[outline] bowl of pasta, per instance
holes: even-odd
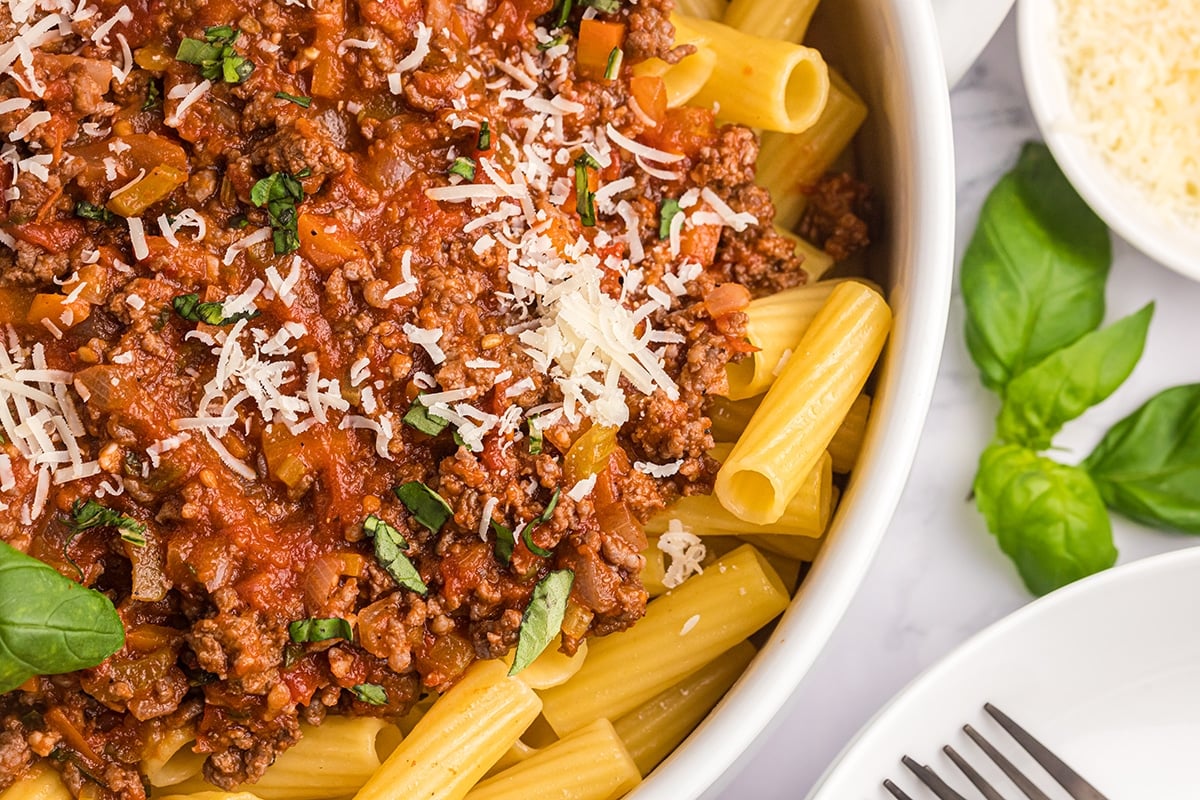
[[[0,7],[0,318],[0,800],[510,798],[548,795],[586,800],[700,796],[761,733],[813,661],[862,579],[905,482],[933,389],[949,301],[954,213],[949,108],[932,9],[923,3],[612,0],[490,0],[330,3],[11,0]]]

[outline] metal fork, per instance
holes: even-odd
[[[1107,800],[1107,798],[1041,743],[992,704],[986,703],[983,709],[1002,726],[1022,748],[1056,780],[1074,800]],[[979,747],[1024,794],[1030,800],[1052,800],[977,731],[970,725],[964,725],[963,730]],[[967,800],[928,767],[905,755],[901,762],[940,800]],[[949,746],[944,746],[943,751],[987,800],[1005,800],[1004,796],[981,776],[959,753]],[[898,800],[914,800],[890,780],[885,780],[882,785]]]

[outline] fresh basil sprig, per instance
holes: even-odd
[[[1152,304],[1106,328],[1087,334],[1069,346],[1053,354],[1021,373],[1008,384],[997,425],[998,437],[1004,441],[1021,443],[1038,450],[1047,449],[1063,425],[1109,397],[1128,377],[1142,355],[1153,308]]]
[[[423,595],[427,593],[428,589],[415,566],[402,550],[407,547],[407,542],[397,529],[377,516],[371,515],[364,520],[363,528],[368,537],[373,538],[376,559],[399,585]]]
[[[1043,143],[1027,143],[1015,168],[1001,179],[985,202],[977,228],[963,258],[961,276],[963,295],[967,310],[966,337],[968,347],[988,387],[999,392],[1015,376],[1057,350],[1072,343],[1101,324],[1105,310],[1104,288],[1111,262],[1111,245],[1106,227],[1074,191]]]
[[[96,666],[123,646],[125,638],[122,622],[109,598],[65,577],[48,565],[0,541],[0,690],[0,694],[13,690],[35,675],[60,674]]]
[[[343,618],[333,618],[310,618],[294,621],[289,624],[288,631],[291,641],[296,643],[319,642],[334,639],[344,639],[352,642],[353,632],[350,623]]]
[[[1083,463],[1109,507],[1135,520],[1151,526],[1200,534],[1200,383],[1168,389],[1155,396],[1135,412],[1115,425]]]
[[[231,315],[226,315],[223,302],[200,302],[197,292],[173,297],[172,306],[175,311],[182,319],[193,322],[202,322],[216,326],[230,325],[242,320],[248,320],[257,317],[260,313],[257,309],[238,312]]]
[[[418,522],[435,534],[439,533],[445,522],[453,516],[453,511],[442,497],[419,481],[411,481],[395,488],[394,493]]]
[[[1114,565],[1118,553],[1112,542],[1111,525],[1102,499],[1086,472],[1078,468],[1059,464],[1019,445],[994,445],[983,452],[974,485],[975,500],[1001,548],[1013,561],[1029,589],[1039,595]]]
[[[535,585],[529,604],[524,611],[518,635],[518,641],[513,663],[508,674],[515,675],[530,665],[546,648],[560,632],[575,574],[569,570],[551,571]]]
[[[181,41],[175,57],[177,61],[199,66],[201,75],[206,79],[234,84],[242,83],[254,72],[255,64],[235,51],[233,45],[240,36],[242,31],[227,25],[209,27],[205,29],[204,40],[185,38]]]
[[[312,174],[306,169],[293,175],[285,172],[276,172],[256,182],[251,190],[250,200],[258,207],[266,207],[269,221],[273,231],[273,247],[276,255],[287,255],[299,249],[300,243],[298,231],[298,214],[297,207],[306,197],[300,180]]]

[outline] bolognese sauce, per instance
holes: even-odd
[[[746,353],[744,308],[750,299],[806,280],[792,244],[773,232],[770,197],[753,183],[757,143],[748,128],[716,125],[712,109],[668,108],[662,80],[630,72],[649,57],[672,61],[671,0],[556,5],[549,0],[11,0],[0,4],[0,121],[3,200],[0,204],[0,316],[5,324],[0,366],[0,539],[113,601],[125,631],[125,646],[94,668],[33,677],[0,698],[0,789],[48,758],[76,795],[144,798],[139,762],[146,745],[170,729],[193,726],[208,781],[226,789],[258,778],[277,756],[328,713],[398,717],[424,693],[447,689],[475,659],[502,657],[514,648],[536,584],[555,570],[574,575],[560,638],[564,649],[635,624],[644,611],[642,523],[677,496],[710,492],[716,471],[706,401],[725,389],[725,364]]]

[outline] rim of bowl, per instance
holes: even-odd
[[[888,399],[870,428],[861,464],[834,522],[834,532],[766,646],[718,706],[677,751],[630,794],[630,798],[695,798],[732,777],[730,768],[770,726],[828,640],[862,582],[888,526],[908,476],[931,401],[946,330],[953,273],[955,191],[952,130],[948,88],[931,4],[897,0],[872,13],[884,15],[896,51],[904,55],[909,79],[893,89],[905,93],[899,105],[908,110],[892,132],[902,138],[906,163],[898,164],[897,195],[907,208],[908,235],[898,236],[894,262],[911,266],[904,278],[907,303],[898,310],[880,387]]]
[[[1056,38],[1058,26],[1058,6],[1053,0],[1018,0],[1018,44],[1023,80],[1033,113],[1045,141],[1063,172],[1081,197],[1112,230],[1140,251],[1165,266],[1194,280],[1200,281],[1200,233],[1170,219],[1168,212],[1155,207],[1144,192],[1121,177],[1110,167],[1092,142],[1074,127],[1072,101]]]

